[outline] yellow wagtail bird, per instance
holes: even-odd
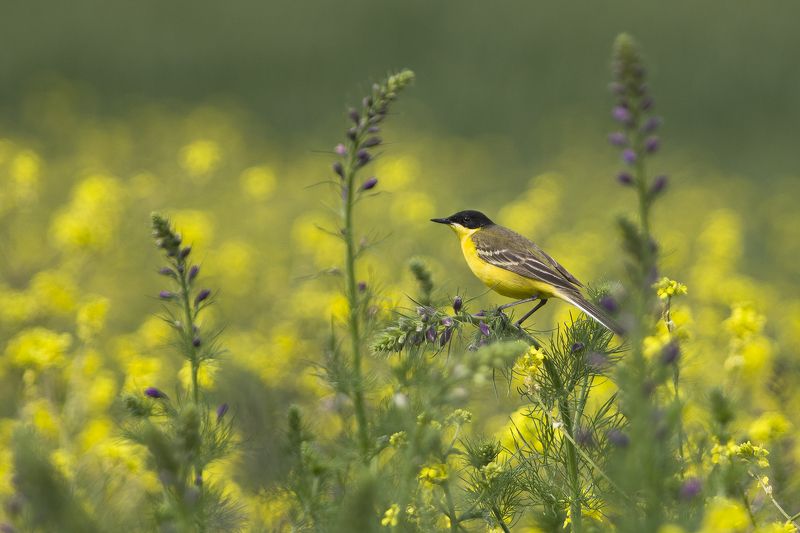
[[[519,304],[540,301],[516,323],[517,327],[554,297],[567,301],[610,330],[622,335],[622,328],[602,310],[586,298],[581,291],[583,284],[533,242],[509,229],[494,223],[483,213],[472,210],[458,212],[450,217],[430,219],[434,222],[449,225],[459,237],[463,254],[472,272],[488,287],[501,295],[517,299],[517,301],[500,306],[499,311]]]

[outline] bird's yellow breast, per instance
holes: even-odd
[[[485,261],[478,255],[472,236],[481,229],[470,229],[459,226],[452,226],[460,240],[462,251],[468,265],[476,277],[488,287],[501,295],[517,299],[522,299],[537,296],[547,298],[555,296],[551,286],[543,282],[531,279],[491,264]]]

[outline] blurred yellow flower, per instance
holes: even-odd
[[[751,302],[736,303],[732,308],[730,317],[723,322],[725,326],[731,334],[738,338],[742,339],[760,333],[763,329],[767,319],[757,311]]]
[[[775,411],[771,411],[763,414],[751,423],[748,433],[751,438],[758,442],[768,442],[780,438],[788,432],[792,426],[791,424],[782,413]]]
[[[57,439],[60,429],[60,419],[48,400],[40,398],[31,401],[26,404],[23,409],[23,418],[33,424],[34,428],[43,436],[50,439]]]
[[[61,271],[46,270],[36,274],[31,281],[30,290],[31,295],[38,303],[40,311],[61,315],[72,313],[76,305],[77,295],[78,290],[70,276]]]
[[[33,327],[20,332],[9,341],[6,347],[5,353],[12,363],[21,367],[42,370],[47,368],[64,366],[65,360],[65,355],[72,342],[71,334],[66,333],[58,333],[42,327]]]
[[[674,280],[664,277],[661,280],[653,285],[657,292],[657,295],[660,299],[665,300],[673,296],[688,294],[686,285]]]
[[[82,451],[85,452],[108,439],[112,436],[112,430],[113,426],[109,420],[102,418],[96,418],[88,421],[78,438]]]
[[[105,323],[106,316],[109,306],[109,299],[102,297],[94,297],[85,303],[78,309],[77,318],[77,334],[80,340],[87,342],[96,336],[102,329]]]
[[[274,171],[265,165],[246,168],[242,173],[240,177],[240,186],[244,194],[251,199],[258,201],[266,200],[272,193],[276,186],[277,180]]]
[[[74,478],[76,459],[75,455],[68,450],[63,448],[58,448],[50,453],[50,460],[55,469],[65,477],[70,480]]]
[[[118,180],[112,177],[103,175],[90,175],[73,188],[71,202],[54,216],[51,222],[50,232],[56,245],[64,251],[89,250],[99,250],[109,245],[115,233],[121,209],[122,190]]]
[[[375,173],[380,179],[383,187],[392,192],[397,192],[407,187],[420,175],[421,169],[420,164],[416,157],[409,155],[388,155],[385,157],[378,158],[375,163]]]
[[[171,217],[173,224],[177,231],[182,237],[184,244],[190,245],[196,248],[201,248],[206,246],[213,242],[215,226],[213,217],[208,213],[197,210],[181,210],[173,213]]]
[[[431,484],[439,484],[448,479],[447,465],[438,463],[436,464],[432,464],[422,467],[418,476],[419,480]]]
[[[17,154],[10,163],[11,193],[17,203],[27,203],[35,199],[38,192],[41,161],[38,155],[31,150],[23,150]]]
[[[716,497],[709,502],[706,509],[701,528],[700,533],[731,533],[744,532],[748,530],[750,525],[750,521],[746,510],[740,502],[731,499],[720,497]]]
[[[198,139],[182,147],[179,154],[179,162],[183,169],[192,177],[203,177],[216,169],[221,160],[222,154],[220,146],[215,141],[204,139]]]
[[[416,191],[409,191],[392,195],[391,215],[396,224],[414,224],[418,225],[427,224],[430,218],[435,216],[435,206],[434,199],[430,196],[424,193]]]
[[[399,505],[395,503],[390,506],[385,512],[381,520],[381,525],[387,527],[396,527],[398,524],[398,518],[400,513],[400,509]]]

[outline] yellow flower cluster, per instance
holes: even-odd
[[[677,281],[664,277],[652,286],[656,289],[658,297],[663,300],[669,299],[674,296],[687,294],[688,290],[686,285]]]
[[[730,461],[734,459],[740,459],[749,463],[753,463],[762,468],[769,468],[769,462],[767,458],[770,452],[767,449],[757,445],[753,445],[749,440],[740,444],[730,441],[725,444],[715,443],[711,450],[711,460],[713,464],[719,464],[725,461]]]
[[[524,385],[528,390],[532,390],[535,385],[535,379],[541,368],[547,355],[542,349],[531,346],[518,358],[513,367],[513,373],[517,376],[521,377]]]
[[[440,484],[448,479],[447,465],[439,463],[437,464],[430,464],[423,467],[419,472],[418,479],[423,482],[431,484]]]
[[[399,505],[395,503],[390,506],[384,513],[383,517],[381,520],[381,525],[387,527],[396,527],[398,524],[398,518],[400,514],[400,509]]]

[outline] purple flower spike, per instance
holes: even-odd
[[[660,146],[660,142],[659,138],[655,136],[650,136],[645,141],[645,150],[649,153],[654,153],[658,150]]]
[[[628,148],[623,151],[622,155],[623,159],[626,163],[631,164],[635,163],[637,158],[636,152],[632,149]]]
[[[620,184],[628,186],[633,184],[634,180],[633,176],[629,172],[623,171],[618,174],[617,179]]]
[[[338,155],[342,156],[346,155],[347,151],[345,145],[341,143],[340,143],[338,144],[337,144],[334,150]]]
[[[144,390],[144,393],[147,397],[155,399],[162,399],[167,397],[166,394],[161,391],[155,387],[149,387]]]
[[[193,265],[190,269],[188,275],[188,280],[190,281],[194,280],[197,276],[199,272],[199,266],[195,265]]]
[[[455,313],[459,313],[463,306],[463,301],[461,296],[456,296],[453,302],[452,306]]]
[[[369,178],[361,185],[360,189],[361,191],[365,191],[373,189],[377,184],[378,183],[378,179],[374,176]]]
[[[483,336],[488,337],[490,334],[490,329],[488,325],[484,322],[480,322],[479,327],[480,331]]]
[[[161,292],[160,290],[159,296],[161,299],[170,300],[175,297],[175,294],[171,292],[166,290],[162,290]]]
[[[216,410],[217,422],[220,422],[221,420],[229,410],[229,405],[226,403],[222,403],[224,404],[219,405]]]
[[[209,289],[204,289],[200,291],[195,299],[195,305],[197,305],[205,300],[210,296],[211,292]]]
[[[628,125],[630,124],[632,117],[631,112],[625,107],[621,106],[617,106],[612,110],[612,115],[615,120],[623,124]]]
[[[627,139],[624,133],[620,132],[614,132],[609,134],[608,139],[611,145],[621,147],[627,145]]]

